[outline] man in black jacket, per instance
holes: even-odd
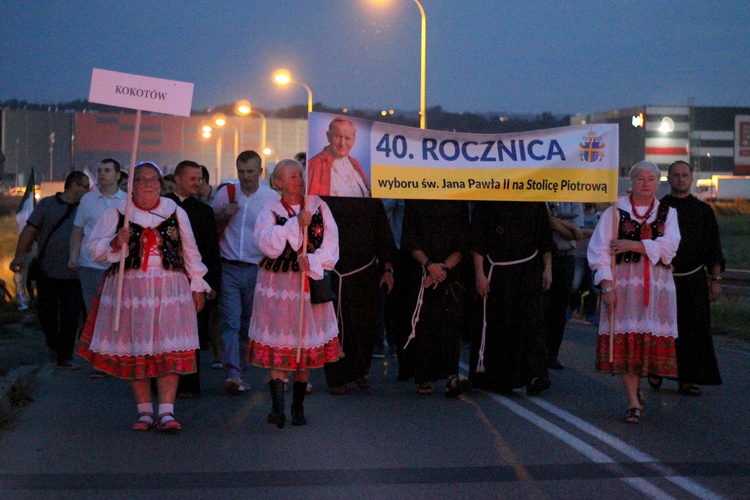
[[[199,164],[189,160],[184,160],[177,165],[174,172],[175,190],[166,196],[176,202],[188,215],[202,261],[208,269],[208,273],[203,277],[210,286],[213,290],[206,295],[206,300],[215,300],[220,287],[221,275],[221,265],[217,232],[213,211],[210,206],[198,200],[195,196],[200,184],[202,172]],[[199,373],[181,376],[178,392],[178,397],[188,397],[197,396],[200,391]],[[205,348],[209,338],[209,313],[211,308],[205,307],[198,315],[198,326],[201,349]],[[196,351],[196,358],[200,367],[199,351]]]

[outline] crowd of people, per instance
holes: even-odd
[[[188,159],[176,165],[167,190],[160,167],[147,161],[134,166],[130,199],[119,186],[123,171],[117,160],[104,159],[97,169],[97,186],[91,192],[87,175],[75,171],[66,178],[64,192],[40,201],[21,232],[11,270],[20,271],[35,240],[43,274],[37,279],[39,316],[49,347],[60,369],[80,369],[73,359],[74,351],[92,364],[92,377],[112,376],[129,381],[138,411],[133,430],[175,433],[182,427],[175,415],[175,399],[200,395],[200,350],[212,350],[212,367],[225,370],[224,391],[235,396],[249,391],[249,365],[268,370],[271,408],[266,420],[281,429],[286,423],[285,392],[292,386],[291,425],[307,425],[303,402],[311,390],[310,370],[323,367],[330,394],[338,396],[371,388],[370,369],[375,352],[388,344],[398,355],[398,381],[415,381],[417,395],[430,396],[441,381],[445,397],[455,398],[473,387],[508,395],[522,387],[531,397],[551,388],[550,370],[564,370],[560,352],[566,324],[573,311],[598,324],[595,370],[621,376],[627,399],[626,423],[640,423],[645,407],[640,381],[644,376],[656,391],[666,378],[677,380],[679,394],[700,396],[699,385],[722,384],[711,339],[709,301],[719,298],[723,259],[716,220],[709,206],[691,196],[692,168],[683,161],[669,167],[670,196],[656,200],[660,171],[653,163],[641,162],[631,168],[632,190],[600,214],[594,204],[494,201],[400,200],[306,195],[305,165],[294,159],[280,161],[264,182],[260,155],[246,150],[236,158],[238,182],[211,189],[206,168]],[[329,131],[331,145],[355,138],[345,123],[335,123]],[[464,377],[458,368],[462,341],[469,343],[469,374]],[[151,398],[154,387],[159,401],[156,412]],[[596,296],[601,298],[601,309],[596,316]]]

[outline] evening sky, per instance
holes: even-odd
[[[280,87],[270,81],[274,68],[283,67],[312,88],[315,102],[338,108],[415,110],[419,108],[420,13],[414,0],[386,0],[379,8],[374,0],[255,0],[214,2],[193,0],[125,0],[113,1],[13,0],[0,5],[0,100],[17,99],[41,104],[88,98],[92,67],[195,83],[194,110],[246,98],[256,107],[270,110],[306,103],[306,92],[299,86]],[[440,106],[450,112],[587,113],[640,105],[750,106],[750,50],[750,1],[604,0],[593,2],[526,0],[422,0],[427,16],[427,107]]]

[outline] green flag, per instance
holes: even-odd
[[[32,167],[30,175],[24,194],[17,210],[16,219],[17,220],[19,233],[23,230],[27,220],[34,208],[36,200],[35,195],[35,179],[34,170]]]

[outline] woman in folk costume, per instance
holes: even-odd
[[[286,420],[284,412],[284,382],[287,372],[293,372],[292,425],[305,425],[304,400],[310,369],[323,367],[324,363],[336,361],[340,353],[337,322],[332,302],[312,303],[307,279],[321,280],[325,270],[333,270],[339,255],[337,226],[327,205],[317,196],[304,197],[304,180],[301,164],[293,160],[286,159],[276,164],[270,183],[281,192],[281,199],[267,203],[256,220],[254,235],[259,248],[266,257],[260,263],[249,333],[248,359],[251,364],[270,370],[270,390],[272,398],[272,410],[267,420],[282,429]],[[305,240],[303,230],[307,235],[305,252],[301,252]]]
[[[186,213],[171,200],[160,197],[162,177],[156,164],[146,162],[136,165],[133,174],[132,207],[129,216],[129,228],[124,227],[126,207],[113,208],[105,212],[92,231],[88,249],[96,261],[113,263],[107,273],[82,335],[78,351],[95,369],[129,381],[135,397],[139,414],[133,430],[144,431],[156,427],[163,432],[177,433],[182,427],[174,417],[174,402],[180,374],[196,372],[195,350],[199,347],[197,330],[196,313],[202,309],[209,286],[203,279],[207,269],[202,263]],[[127,243],[118,324],[115,328],[121,250]],[[159,403],[158,416],[154,417],[150,381],[156,377]]]
[[[602,215],[589,244],[587,256],[589,264],[594,271],[594,283],[601,286],[602,309],[597,340],[596,367],[598,371],[621,374],[628,400],[625,422],[635,424],[640,422],[644,406],[639,386],[641,377],[652,374],[664,377],[677,377],[675,342],[677,335],[676,308],[676,292],[670,264],[676,253],[680,240],[676,211],[656,201],[656,194],[661,174],[657,166],[650,162],[642,161],[632,167],[630,173],[632,193],[617,199],[615,216],[618,224],[614,228],[613,215],[614,207],[609,207]],[[610,333],[610,313],[614,309],[613,329]],[[610,334],[613,338],[612,356],[610,360]]]

